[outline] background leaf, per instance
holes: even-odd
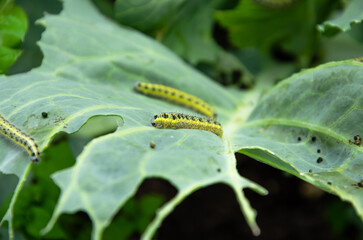
[[[361,42],[356,41],[350,34],[346,33],[340,33],[335,36],[330,38],[326,37],[324,37],[323,41],[325,53],[324,56],[324,61],[329,62],[329,61],[344,60],[351,58],[358,58],[362,56],[363,48],[363,43]]]
[[[120,0],[115,2],[115,18],[122,24],[135,28],[148,34],[169,48],[190,63],[203,69],[207,69],[214,79],[230,83],[232,77],[237,78],[234,82],[243,82],[246,86],[251,86],[253,77],[249,71],[238,58],[218,45],[213,37],[214,25],[213,15],[217,9],[222,9],[234,3],[233,1],[227,3],[222,0],[170,1],[146,1],[132,2]],[[236,71],[240,76],[236,77]],[[223,77],[219,76],[222,71]]]
[[[116,0],[115,5],[114,13],[115,17],[119,22],[140,30],[144,32],[152,33],[161,29],[165,23],[170,21],[177,12],[177,10],[186,0],[176,0],[178,1],[169,0],[159,1],[155,0],[147,1],[143,0],[135,1],[128,1]]]
[[[362,22],[363,18],[363,2],[359,0],[352,0],[347,7],[346,7],[341,15],[331,20],[326,21],[322,24],[318,26],[318,29],[322,32],[327,35],[332,35],[340,31],[348,31],[350,30],[352,25]]]
[[[316,51],[317,33],[316,28],[316,24],[322,21],[330,12],[334,8],[336,1],[331,1],[321,0],[315,1],[301,0],[283,8],[279,9],[273,9],[259,5],[251,0],[245,0],[239,2],[238,6],[234,9],[230,10],[223,10],[216,13],[215,17],[221,25],[228,29],[230,41],[236,46],[240,48],[255,46],[268,53],[273,47],[277,47],[299,58],[305,66],[312,56]]]
[[[195,64],[201,61],[210,62],[216,61],[217,55],[220,50],[218,46],[214,41],[212,37],[212,25],[213,21],[211,17],[213,12],[222,2],[221,0],[205,1],[207,0],[189,1],[183,1],[142,1],[138,2],[120,1],[116,1],[115,6],[115,17],[121,23],[133,27],[151,35],[163,43],[175,52],[192,63]]]
[[[21,51],[19,47],[27,29],[27,18],[24,12],[20,7],[15,5],[10,1],[6,0],[2,0],[0,3],[0,74],[5,72],[15,61],[21,53]]]

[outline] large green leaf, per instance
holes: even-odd
[[[329,192],[333,193],[350,202],[354,205],[359,215],[363,220],[363,190],[357,185],[363,180],[363,146],[352,144],[355,135],[363,136],[363,64],[359,62],[346,61],[329,63],[316,68],[299,73],[282,82],[272,89],[267,95],[263,97],[246,122],[231,129],[233,133],[232,140],[235,144],[234,149],[295,175]],[[324,160],[319,163],[318,158]]]
[[[232,186],[236,193],[249,223],[255,233],[259,231],[254,221],[255,215],[242,193],[243,188],[250,187],[261,193],[265,193],[264,189],[241,177],[236,170],[234,154],[219,137],[211,133],[193,130],[171,131],[160,131],[150,126],[150,120],[154,114],[167,111],[186,111],[182,108],[137,94],[132,90],[134,82],[139,80],[162,83],[183,89],[204,99],[217,107],[223,116],[225,112],[231,111],[236,107],[237,98],[190,67],[161,45],[137,32],[119,27],[100,15],[88,1],[65,1],[64,10],[59,17],[49,15],[41,22],[48,28],[39,44],[45,56],[41,67],[30,72],[0,79],[0,108],[2,114],[10,121],[33,136],[39,143],[41,149],[46,148],[54,135],[61,131],[69,133],[77,131],[92,115],[116,115],[122,117],[123,125],[114,133],[96,139],[89,144],[78,158],[75,166],[55,175],[54,179],[63,191],[55,211],[50,227],[61,213],[85,210],[94,222],[94,237],[98,238],[113,216],[126,200],[131,197],[143,180],[148,177],[162,177],[170,181],[179,191],[178,195],[162,209],[145,235],[150,237],[172,208],[189,194],[199,188],[218,182],[224,182]],[[29,160],[23,152],[15,148],[5,139],[1,138],[1,158],[0,171],[7,173],[14,173],[25,179],[30,169]],[[11,221],[14,203],[21,187],[20,183],[5,219]],[[149,146],[150,141],[156,142],[156,150],[151,150]],[[48,112],[48,118],[42,118],[42,112]]]
[[[27,26],[27,18],[23,10],[19,7],[14,5],[11,1],[7,0],[1,0],[0,3],[0,74],[5,72],[9,66],[13,64],[20,54],[22,50],[18,49],[21,42],[24,37]]]
[[[264,189],[240,176],[236,169],[235,151],[240,151],[291,173],[351,201],[362,217],[361,191],[350,185],[359,181],[362,173],[358,160],[362,158],[362,148],[348,142],[356,134],[363,136],[362,130],[362,93],[363,63],[349,61],[329,64],[298,74],[283,82],[267,93],[255,108],[264,88],[259,86],[251,92],[240,92],[225,89],[191,68],[163,46],[139,33],[116,25],[98,13],[88,0],[65,0],[63,12],[58,16],[47,15],[41,22],[46,28],[40,43],[44,56],[42,66],[27,73],[0,78],[0,112],[10,121],[33,136],[39,143],[41,150],[47,148],[54,135],[62,131],[68,133],[76,132],[91,117],[97,115],[108,115],[119,116],[122,121],[115,132],[94,139],[84,148],[73,167],[54,173],[53,178],[62,191],[53,216],[45,230],[50,230],[61,213],[71,213],[81,210],[87,212],[93,222],[93,237],[99,240],[115,214],[136,191],[138,187],[146,178],[159,177],[168,180],[178,191],[177,195],[162,207],[144,234],[144,239],[150,239],[164,218],[189,194],[203,187],[220,182],[233,187],[248,223],[256,235],[260,232],[255,222],[255,213],[244,196],[242,189],[251,188],[260,193],[267,193]],[[191,112],[180,107],[135,93],[132,88],[135,81],[147,81],[169,85],[196,95],[216,107],[225,132],[223,139],[209,132],[194,130],[159,130],[151,127],[150,120],[154,114],[172,111]],[[0,138],[0,172],[17,174],[21,178],[10,207],[4,219],[11,222],[14,203],[31,166],[25,153],[12,145],[5,138]],[[318,156],[322,156],[325,160],[319,164],[315,162]],[[148,147],[151,141],[156,142],[155,150]],[[314,134],[316,139],[313,145],[309,141]],[[42,112],[48,112],[48,118],[42,118]],[[322,150],[320,155],[315,153],[317,147]]]
[[[341,15],[331,20],[326,21],[322,24],[318,26],[318,29],[322,32],[328,35],[331,35],[339,31],[346,31],[350,30],[353,24],[357,24],[363,21],[363,1],[359,0],[352,0],[349,4],[344,10]]]

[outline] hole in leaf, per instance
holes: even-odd
[[[103,239],[140,239],[141,234],[143,233],[148,225],[155,216],[156,211],[177,194],[177,190],[167,181],[162,179],[152,178],[154,179],[147,179],[140,185],[138,190],[134,196],[127,201],[113,219],[110,225],[106,229],[103,236]]]
[[[250,230],[243,217],[243,215],[237,202],[236,197],[232,189],[228,186],[224,184],[216,184],[214,185],[200,189],[190,195],[179,204],[163,223],[155,239],[178,239],[182,240],[187,239],[243,239],[244,234],[249,232]]]
[[[95,116],[90,118],[89,118],[87,122],[76,132],[72,134],[68,135],[69,140],[74,156],[78,156],[83,150],[84,146],[86,146],[92,139],[96,138],[115,132],[118,126],[122,126],[123,122],[121,116]]]
[[[80,212],[78,212],[74,214],[62,214],[59,219],[56,225],[58,228],[60,227],[67,237],[64,238],[79,239],[91,239],[92,225],[92,223],[90,217],[84,212],[78,211]],[[45,235],[45,236],[50,235],[54,229],[52,231]]]

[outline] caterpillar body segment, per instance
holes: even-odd
[[[214,120],[217,116],[215,109],[211,106],[201,99],[192,95],[176,89],[166,86],[158,84],[147,83],[143,82],[137,82],[133,88],[138,92],[150,96],[167,100],[167,101],[172,102],[184,106],[204,115]]]
[[[8,121],[0,114],[0,133],[18,145],[24,148],[28,153],[30,157],[33,162],[39,162],[40,160],[40,155],[39,148],[37,144],[34,139],[23,132]]]
[[[152,126],[158,128],[181,129],[197,129],[211,132],[215,134],[220,137],[223,137],[223,130],[221,124],[215,121],[210,119],[193,116],[180,113],[163,113],[161,114],[155,115],[152,121]]]

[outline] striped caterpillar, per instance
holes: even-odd
[[[33,162],[39,162],[40,160],[40,155],[38,146],[32,137],[30,137],[27,135],[22,131],[10,123],[1,115],[0,116],[0,132],[6,137],[18,145],[23,147],[28,153],[30,157]]]
[[[136,91],[146,95],[158,98],[161,98],[174,103],[184,106],[204,115],[214,120],[217,116],[215,109],[204,101],[194,96],[179,90],[169,87],[163,85],[141,82],[137,82],[134,87]]]
[[[211,132],[221,137],[223,136],[223,132],[221,124],[215,121],[208,119],[195,116],[188,115],[180,113],[161,113],[163,114],[155,115],[151,123],[154,127],[158,128],[181,129],[197,129]]]

